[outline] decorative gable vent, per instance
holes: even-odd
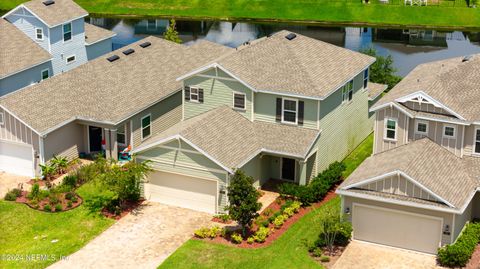
[[[53,0],[48,0],[41,2],[46,6],[48,6],[53,4],[56,2]]]
[[[292,40],[296,38],[298,36],[296,34],[292,33],[291,33],[287,35],[286,34],[285,38],[291,41]]]
[[[151,42],[143,42],[145,43],[141,43],[139,46],[143,48],[149,47],[151,44]]]
[[[117,55],[113,55],[109,57],[106,59],[110,62],[113,62],[121,58]]]
[[[128,49],[122,52],[124,55],[129,55],[135,52],[135,50],[130,48],[131,49]]]

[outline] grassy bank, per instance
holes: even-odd
[[[390,0],[390,4],[379,4],[377,0],[371,0],[372,4],[365,5],[359,0],[255,0],[248,1],[242,0],[212,0],[206,1],[174,0],[75,0],[79,4],[92,14],[105,15],[169,16],[192,18],[205,18],[238,20],[255,19],[269,21],[323,22],[338,24],[352,24],[429,27],[442,28],[480,28],[480,8],[475,9],[466,7],[466,0],[429,0],[429,6],[403,6],[403,0]],[[0,5],[0,10],[9,10],[24,1],[21,0],[1,0]]]

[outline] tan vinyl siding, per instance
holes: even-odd
[[[438,217],[443,219],[443,226],[448,225],[453,228],[453,214],[431,210],[404,206],[381,202],[377,201],[358,198],[346,196],[342,196],[343,202],[343,208],[347,208],[353,209],[353,203],[357,203],[365,205],[380,207],[386,209],[398,210],[403,211],[410,213],[418,214],[427,216]],[[441,241],[442,245],[449,244],[452,242],[452,235],[448,235],[442,234],[442,239]],[[352,213],[346,215],[349,221],[351,221]]]
[[[254,158],[241,167],[239,169],[245,172],[245,174],[254,178],[254,186],[259,187],[264,184],[270,179],[280,179],[280,168],[281,158],[276,156],[266,155],[259,154]]]
[[[421,139],[426,136],[416,132],[417,122],[424,122],[428,124],[428,133],[427,137],[438,144],[441,145],[457,156],[461,156],[462,148],[463,126],[454,124],[448,124],[434,121],[422,120],[410,119],[409,124],[409,132],[408,130],[409,141]],[[443,129],[445,125],[450,126],[454,126],[456,129],[455,138],[445,138],[443,135]]]
[[[405,102],[405,106],[411,109],[416,111],[420,111],[432,113],[442,114],[447,115],[451,115],[451,114],[442,108],[435,107],[435,106],[431,104],[423,103],[419,104],[418,102],[407,101],[409,102]]]
[[[479,156],[478,152],[477,154],[474,153],[475,147],[474,148],[475,138],[475,131],[476,129],[480,129],[480,125],[471,125],[469,126],[465,126],[464,148],[464,155],[470,156],[473,155],[475,156]]]
[[[44,138],[45,160],[46,161],[50,160],[55,155],[63,156],[68,158],[70,160],[77,158],[80,152],[86,152],[86,148],[84,142],[84,126],[79,124],[75,122],[72,122],[50,133]]]
[[[363,189],[393,194],[400,195],[422,199],[427,200],[438,202],[438,199],[431,195],[426,191],[400,175],[396,175],[380,180],[363,185],[362,185],[357,188]]]
[[[147,151],[139,153],[138,160],[148,160],[152,161],[152,166],[155,170],[180,174],[200,178],[217,180],[219,188],[218,199],[218,208],[221,213],[227,202],[227,195],[220,190],[226,190],[228,182],[228,173],[219,166],[202,154],[194,149],[184,142],[174,141],[170,142],[147,150]]]
[[[453,237],[455,241],[458,236],[459,236],[463,229],[465,225],[466,224],[472,220],[472,216],[473,212],[472,213],[473,203],[473,199],[469,204],[465,210],[463,214],[456,214],[455,217],[455,225],[453,228]]]
[[[270,122],[276,122],[276,99],[284,97],[282,95],[262,93],[255,93],[254,107],[255,113],[255,120],[258,120]],[[318,101],[316,100],[297,98],[286,97],[286,98],[299,100],[304,102],[304,122],[303,127],[315,129],[318,129],[318,113]]]
[[[320,103],[320,127],[321,131],[317,155],[317,173],[323,171],[330,164],[335,161],[339,161],[343,159],[365,139],[372,131],[373,127],[373,123],[369,117],[368,110],[368,91],[363,90],[363,72],[354,78],[354,94],[351,103],[342,104],[342,91],[340,89],[333,93],[327,98]]]
[[[392,149],[399,146],[403,145],[407,143],[408,130],[409,122],[411,122],[407,115],[402,112],[394,107],[389,107],[384,109],[377,111],[376,116],[376,123],[374,153],[379,153],[386,150]],[[392,119],[397,120],[396,140],[385,139],[385,125],[387,119]]]
[[[226,105],[233,108],[233,92],[245,93],[246,103],[245,110],[238,110],[239,113],[252,121],[252,91],[239,82],[227,80],[200,77],[196,76],[183,81],[186,86],[198,87],[204,89],[204,102],[202,103],[186,101],[184,103],[184,115],[185,119],[193,117],[223,105]]]
[[[181,90],[166,99],[139,113],[119,125],[125,124],[128,121],[132,120],[133,138],[133,148],[137,147],[141,144],[142,140],[141,133],[141,119],[145,116],[149,114],[151,115],[151,136],[154,136],[181,121],[182,115],[182,95]]]

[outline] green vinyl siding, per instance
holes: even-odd
[[[255,93],[254,107],[255,113],[255,120],[258,120],[270,122],[276,122],[276,98],[282,98],[281,95],[262,93]],[[316,100],[296,98],[288,98],[292,99],[296,99],[304,102],[304,122],[303,127],[317,129],[317,121],[318,101]]]
[[[372,132],[373,128],[373,122],[368,113],[368,91],[363,90],[363,72],[354,78],[354,90],[352,102],[342,104],[342,93],[341,88],[320,102],[320,128],[322,131],[318,142],[317,163],[317,171],[321,172],[332,162],[342,160]]]
[[[236,92],[244,93],[246,98],[246,105],[245,110],[236,110],[241,114],[251,120],[252,102],[252,91],[239,82],[228,80],[217,79],[195,76],[184,81],[184,85],[198,87],[203,89],[204,100],[203,103],[184,101],[184,118],[187,119],[198,115],[223,105],[226,105],[233,108],[233,93]]]

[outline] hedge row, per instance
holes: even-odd
[[[437,256],[439,263],[444,266],[455,267],[462,267],[466,265],[470,259],[476,247],[480,242],[480,223],[468,223],[461,235],[454,244],[449,245],[439,248]]]
[[[333,162],[327,169],[320,173],[314,178],[311,181],[308,185],[302,186],[290,183],[284,183],[279,186],[280,195],[287,197],[293,197],[300,201],[304,205],[308,205],[314,203],[323,199],[327,193],[334,185],[342,180],[342,174],[346,167],[344,163],[340,162]]]

